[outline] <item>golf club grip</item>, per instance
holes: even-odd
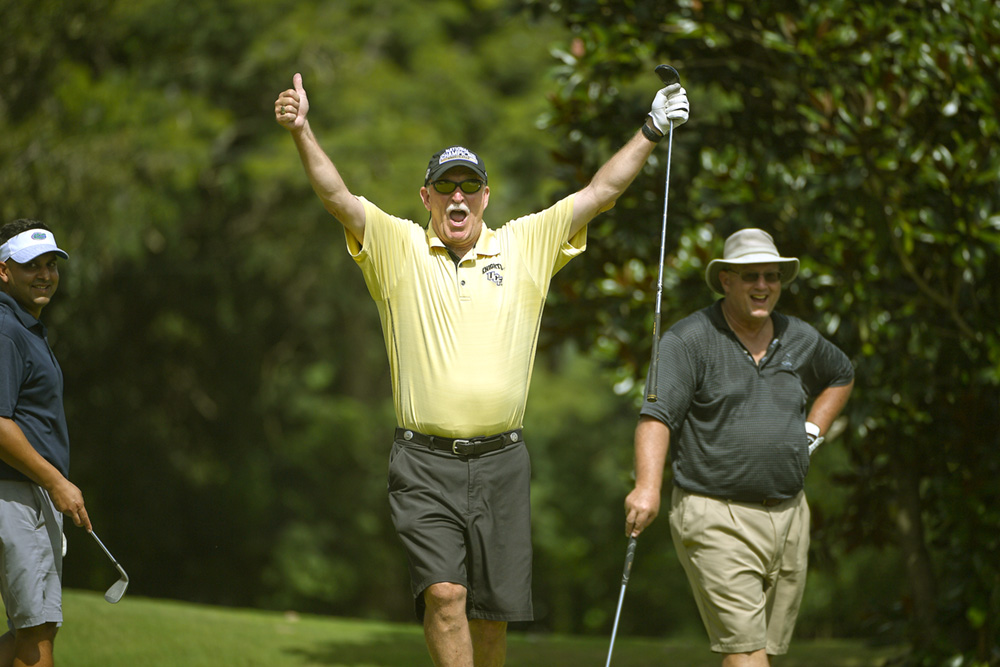
[[[657,402],[657,384],[659,341],[660,317],[660,312],[656,312],[654,316],[654,321],[652,342],[651,359],[647,375],[646,398],[647,402]]]
[[[637,544],[637,540],[634,536],[629,539],[624,567],[622,584],[623,588],[627,585],[634,559]]]
[[[678,72],[671,66],[664,64],[660,64],[655,69],[655,71],[665,86],[668,86],[680,82],[680,78]]]

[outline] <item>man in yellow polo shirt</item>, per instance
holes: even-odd
[[[428,648],[435,665],[502,665],[505,659],[507,622],[531,620],[530,463],[521,430],[541,316],[551,277],[586,246],[586,225],[600,212],[609,209],[634,179],[665,132],[689,119],[686,92],[678,83],[658,91],[645,124],[595,175],[587,186],[541,212],[513,220],[494,231],[482,223],[490,195],[486,168],[480,156],[461,146],[448,147],[430,158],[419,194],[431,217],[428,228],[390,215],[350,191],[306,121],[310,103],[298,73],[291,88],[280,93],[274,109],[277,122],[290,131],[311,184],[327,210],[344,225],[349,252],[360,267],[380,315],[391,372],[397,427],[390,455],[389,490],[393,522],[407,552],[417,615],[423,621]]]

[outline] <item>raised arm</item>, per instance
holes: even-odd
[[[293,78],[293,88],[283,91],[275,101],[275,114],[277,122],[291,133],[307,175],[314,190],[327,210],[342,223],[360,243],[364,243],[365,216],[363,204],[349,190],[332,161],[321,147],[312,131],[307,118],[309,107],[308,97],[303,86],[301,74],[296,73]]]
[[[574,217],[571,228],[570,238],[598,214],[610,209],[639,173],[657,144],[646,136],[664,135],[672,124],[674,129],[688,120],[689,106],[685,90],[678,84],[673,84],[658,91],[651,108],[649,120],[656,129],[653,133],[650,128],[638,132],[609,160],[598,171],[587,186],[577,193],[574,204]]]

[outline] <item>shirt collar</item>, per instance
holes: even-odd
[[[41,321],[37,319],[26,310],[12,297],[4,292],[0,291],[0,304],[5,305],[11,310],[25,328],[32,329],[39,326],[44,333],[45,329],[44,325]]]
[[[497,236],[496,231],[488,227],[484,223],[482,230],[474,248],[476,256],[495,256],[500,254],[499,243]],[[429,246],[432,248],[448,249],[444,243],[437,235],[432,226],[428,225],[426,230]]]

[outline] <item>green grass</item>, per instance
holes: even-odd
[[[316,616],[213,607],[127,595],[118,605],[106,604],[101,593],[70,590],[64,594],[65,624],[57,637],[56,656],[59,667],[180,667],[316,666],[337,667],[406,667],[430,665],[420,627],[415,624],[395,624]],[[582,638],[512,632],[509,639],[507,664],[511,667],[554,667],[605,664],[609,637]],[[720,660],[708,651],[704,640],[666,640],[636,639],[619,636],[616,640],[613,664],[617,667],[672,665],[687,667],[718,667]],[[799,641],[779,664],[783,667],[875,667],[894,654],[892,649],[874,649],[856,641]]]

